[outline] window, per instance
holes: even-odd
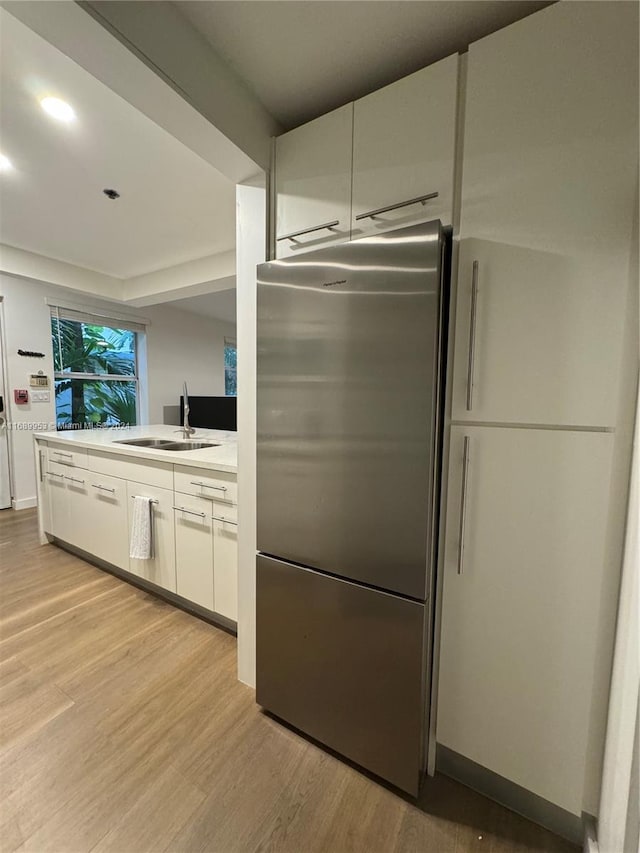
[[[225,395],[230,396],[237,396],[237,345],[235,340],[225,338],[224,353],[225,381]]]
[[[56,420],[58,430],[99,426],[134,425],[138,422],[138,402],[137,339],[144,327],[69,310],[51,307],[51,324],[54,365]]]

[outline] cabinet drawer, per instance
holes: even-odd
[[[173,473],[171,464],[142,459],[132,459],[110,453],[105,453],[98,451],[89,451],[89,467],[92,472],[109,475],[143,484],[169,489],[173,489]]]
[[[176,466],[174,470],[174,490],[180,493],[208,499],[210,501],[222,501],[234,504],[237,502],[237,478],[235,474],[198,468]]]
[[[53,462],[70,467],[88,468],[88,453],[86,449],[78,449],[70,447],[68,443],[57,445],[50,443],[47,451],[48,459]]]

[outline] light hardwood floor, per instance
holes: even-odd
[[[236,681],[236,641],[231,636],[91,566],[54,546],[37,544],[35,510],[0,512],[0,574],[2,603],[0,645],[0,844],[2,851],[56,851],[60,853],[169,851],[331,853],[432,853],[544,851],[550,853],[575,850],[569,844],[443,776],[428,781],[417,805],[350,767],[259,711],[252,690]]]

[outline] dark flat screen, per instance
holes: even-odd
[[[237,397],[233,396],[189,396],[190,409],[189,420],[191,426],[195,427],[233,431],[237,431]],[[184,404],[184,398],[180,395],[180,421],[183,422]]]

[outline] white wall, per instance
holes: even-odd
[[[192,395],[219,395],[224,393],[224,372],[223,349],[225,336],[235,337],[235,329],[232,325],[173,308],[170,303],[138,310],[112,302],[102,302],[84,294],[47,284],[0,275],[0,294],[3,298],[4,338],[8,421],[16,427],[9,431],[13,500],[17,510],[35,505],[36,485],[30,424],[42,424],[42,428],[55,428],[55,404],[52,390],[50,403],[31,402],[24,406],[13,405],[13,388],[28,388],[28,375],[41,369],[51,377],[53,372],[49,309],[45,298],[59,300],[60,304],[74,304],[106,313],[128,316],[135,320],[148,319],[146,351],[148,382],[142,388],[144,399],[141,422],[162,423],[163,406],[178,404],[183,380],[187,380]],[[45,359],[18,357],[17,349],[45,352]]]
[[[163,423],[163,406],[178,404],[183,381],[187,380],[190,394],[194,396],[203,395],[224,396],[224,337],[236,337],[235,325],[216,320],[174,308],[169,304],[146,307],[142,313],[150,320],[147,332],[148,418],[148,423]]]
[[[256,375],[257,291],[256,266],[266,259],[266,192],[264,187],[238,185],[237,190],[237,214],[236,218],[238,351],[238,556],[238,679],[255,688],[256,658],[256,388]]]

